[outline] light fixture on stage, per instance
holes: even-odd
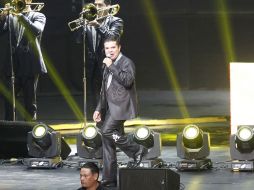
[[[232,134],[230,138],[230,149],[231,159],[233,160],[231,164],[231,169],[234,171],[253,171],[254,169],[254,126],[250,125],[242,125],[237,127],[237,131],[236,134]]]
[[[91,148],[94,148],[95,149],[102,146],[101,135],[99,131],[96,127],[92,126],[88,126],[87,128],[86,126],[82,132],[82,136],[84,141],[84,144]]]
[[[86,126],[82,129],[82,130],[77,136],[77,152],[78,156],[82,158],[79,162],[79,166],[81,166],[87,162],[93,162],[97,164],[100,168],[102,165],[102,145],[101,134],[99,130],[96,126],[90,125]]]
[[[209,133],[206,133],[201,130],[197,125],[190,124],[185,127],[183,131],[177,135],[177,156],[183,159],[184,160],[177,161],[177,166],[176,166],[178,170],[200,170],[209,169],[212,167],[212,163],[210,159],[206,158],[209,156],[210,152],[210,138]]]
[[[34,142],[35,143],[43,149],[43,150],[48,149],[51,144],[50,133],[48,132],[48,128],[47,126],[43,124],[38,124],[40,125],[37,125],[33,128],[32,133],[33,138]],[[40,153],[44,154],[45,152],[43,151]]]
[[[151,131],[148,127],[144,126],[145,127],[139,127],[134,131],[133,136],[134,141],[139,144],[144,146],[145,147],[149,149],[150,148],[154,146],[154,136],[153,131]]]
[[[161,138],[160,134],[155,132],[146,126],[141,126],[134,130],[134,132],[129,134],[131,139],[133,139],[136,143],[141,145],[147,148],[148,149],[148,153],[144,155],[144,156],[141,162],[140,167],[144,167],[146,168],[159,166],[164,163],[163,162],[160,158],[158,158],[161,154]],[[129,164],[131,167],[132,162],[129,162],[128,166]]]
[[[239,151],[239,152],[244,153],[249,153],[253,151],[254,145],[254,139],[253,128],[248,126],[241,126],[237,132],[236,134],[235,141],[236,146]]]
[[[71,152],[70,148],[61,136],[61,134],[60,133],[55,131],[44,123],[39,123],[33,127],[32,131],[28,132],[27,139],[27,141],[28,155],[32,157],[25,160],[26,163],[29,168],[55,168],[61,165],[62,161],[62,159],[66,159],[66,158],[69,154]]]

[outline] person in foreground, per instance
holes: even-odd
[[[109,37],[104,42],[104,46],[106,58],[104,58],[103,63],[105,66],[100,97],[97,107],[93,115],[94,122],[101,122],[101,127],[103,151],[103,160],[102,185],[109,187],[116,186],[117,184],[117,167],[116,146],[120,148],[125,154],[134,159],[134,165],[138,166],[140,163],[144,154],[146,153],[147,149],[131,140],[124,134],[124,122],[129,119],[134,119],[137,115],[137,97],[135,83],[135,66],[132,60],[121,53],[121,48],[119,38]]]
[[[99,176],[99,169],[97,165],[95,163],[91,162],[87,162],[81,167],[80,174],[80,179],[81,187],[77,190],[106,190],[108,189],[104,188],[98,180]]]

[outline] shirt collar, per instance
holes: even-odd
[[[117,65],[118,63],[118,62],[122,56],[122,53],[120,52],[117,58],[114,62],[114,65]]]

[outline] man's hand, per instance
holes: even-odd
[[[101,120],[101,113],[99,111],[95,111],[93,115],[93,120],[96,122],[100,122]]]
[[[22,13],[11,12],[13,13],[11,14],[19,18],[21,15],[22,17]]]
[[[97,28],[101,25],[100,24],[98,21],[94,20],[89,22],[88,23],[89,26],[93,26],[93,27]]]
[[[10,3],[6,3],[4,9],[3,7],[1,11],[0,9],[0,17],[2,18],[6,16],[6,14],[7,16],[10,10]]]
[[[105,59],[104,57],[103,63],[108,67],[114,62],[108,57],[106,57]]]

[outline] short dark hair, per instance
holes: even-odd
[[[97,173],[99,177],[99,169],[97,165],[95,163],[91,162],[88,162],[84,164],[81,166],[81,170],[83,168],[91,169],[90,170],[92,174],[96,174]]]
[[[111,0],[104,0],[104,3],[107,5],[111,5]]]
[[[109,36],[104,39],[104,43],[112,41],[116,42],[116,43],[119,47],[120,43],[120,37],[111,35],[112,36]]]

